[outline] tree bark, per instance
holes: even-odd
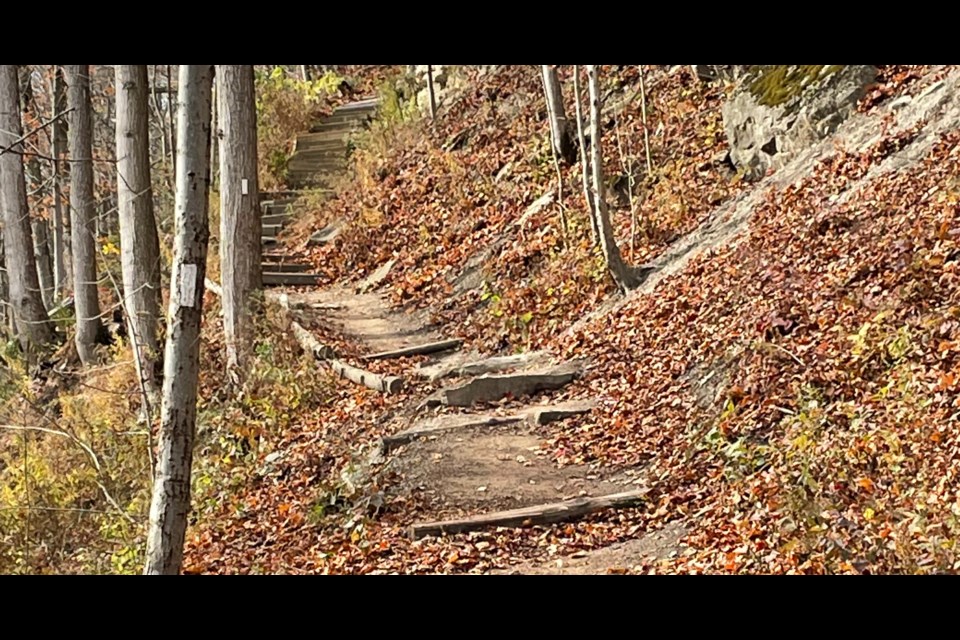
[[[96,260],[96,214],[94,198],[94,183],[92,141],[92,109],[89,78],[89,65],[68,65],[66,70],[71,123],[68,138],[70,165],[70,211],[71,251],[76,320],[75,342],[81,361],[88,366],[96,362],[94,347],[102,335],[103,327],[98,296]]]
[[[154,395],[160,388],[161,367],[157,333],[160,308],[160,266],[158,233],[153,208],[149,155],[147,87],[146,65],[117,65],[115,70],[116,86],[116,129],[118,196],[124,299],[131,338],[138,353],[136,358],[138,373],[150,395]]]
[[[68,146],[66,120],[58,119],[52,126],[52,149],[54,160],[53,200],[54,204],[52,229],[53,233],[53,252],[55,293],[56,299],[63,299],[67,287],[67,274],[62,184],[64,163],[63,156]],[[61,67],[57,64],[54,70],[53,105],[51,117],[64,111],[67,107],[65,84]]]
[[[599,243],[599,231],[597,227],[596,218],[593,213],[593,202],[589,185],[590,161],[586,146],[585,135],[583,126],[582,99],[580,87],[580,73],[578,65],[573,65],[573,80],[578,143],[579,147],[582,187],[586,202],[594,243]]]
[[[45,219],[35,215],[31,222],[34,247],[34,253],[43,303],[48,310],[53,306],[53,268],[49,243],[48,225]],[[24,166],[27,190],[32,197],[28,196],[28,211],[32,202],[35,210],[37,202],[42,200],[46,192],[39,158],[36,154],[24,158]],[[21,112],[32,116],[39,121],[40,117],[34,98],[31,66],[23,65],[18,68]]]
[[[597,69],[595,65],[587,65],[588,83],[590,103],[591,155],[594,205],[593,209],[600,246],[608,269],[618,287],[625,292],[635,289],[641,282],[636,271],[624,261],[616,241],[610,220],[604,190],[603,172],[601,112],[600,95]]]
[[[169,332],[166,343],[158,464],[151,503],[145,574],[158,575],[179,574],[182,565],[183,547],[190,503],[190,484],[196,415],[199,363],[199,347],[209,231],[208,215],[213,65],[179,65],[179,128],[181,135],[176,181],[174,253],[168,316]]]
[[[255,292],[262,289],[261,256],[261,225],[258,193],[257,130],[254,90],[254,73],[252,65],[217,65],[217,74],[220,159],[220,190],[221,212],[219,244],[224,326],[228,371],[241,372],[251,341],[250,316],[254,311]]]
[[[17,69],[17,65],[0,65],[0,206],[4,227],[5,261],[8,272],[10,300],[22,348],[28,353],[31,346],[42,346],[52,342],[55,334],[43,303],[33,250],[33,240],[28,210],[22,150],[22,143],[13,145],[22,136]]]
[[[576,149],[573,143],[569,123],[565,111],[561,88],[556,69],[549,65],[542,65],[542,75],[546,98],[552,143],[557,156],[561,158],[569,165],[576,161]]]
[[[436,115],[437,109],[433,79],[432,65],[427,65],[427,79],[430,111],[431,119],[435,119]]]
[[[38,279],[40,284],[42,301],[46,309],[52,308],[54,304],[54,291],[53,272],[49,244],[48,222],[43,218],[35,217],[31,222],[33,237],[35,259],[37,265]]]

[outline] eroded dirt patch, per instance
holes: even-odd
[[[404,447],[391,467],[403,477],[395,490],[407,494],[419,494],[431,508],[434,516],[446,517],[467,512],[487,512],[553,502],[585,495],[594,496],[625,490],[611,475],[604,476],[585,466],[558,467],[541,455],[541,439],[521,424],[463,430],[433,438],[418,440]]]

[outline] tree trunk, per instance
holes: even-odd
[[[54,287],[51,257],[49,248],[48,227],[47,220],[35,216],[31,223],[33,236],[35,258],[37,266],[38,278],[41,290],[41,297],[46,309],[52,308],[54,304]]]
[[[257,170],[257,129],[254,90],[254,73],[252,65],[217,65],[218,109],[220,132],[220,190],[221,214],[219,243],[225,338],[228,370],[240,371],[251,342],[249,315],[257,310],[253,309],[254,292],[262,288],[261,257],[261,230]]]
[[[92,109],[89,78],[89,65],[67,65],[66,70],[71,123],[68,138],[70,165],[70,204],[73,287],[75,299],[76,323],[75,343],[81,360],[86,366],[95,363],[94,346],[103,332],[98,295],[96,262],[96,214],[94,196],[94,180],[92,142]]]
[[[311,81],[311,76],[309,66],[305,65],[299,65],[300,72],[302,80],[306,82]]]
[[[575,100],[575,110],[577,123],[577,132],[581,163],[581,171],[582,187],[586,202],[594,243],[599,244],[599,231],[597,227],[596,218],[593,213],[593,203],[589,185],[590,160],[587,151],[583,126],[582,99],[580,85],[580,73],[579,66],[573,65],[573,81]]]
[[[55,335],[43,304],[34,255],[32,233],[28,211],[22,151],[23,143],[15,144],[22,136],[17,69],[17,65],[0,65],[0,206],[4,228],[5,258],[9,282],[9,296],[22,347],[28,354],[31,345],[42,346],[54,341]]]
[[[48,226],[46,220],[34,214],[31,224],[33,236],[34,252],[43,303],[48,310],[53,306],[53,269],[49,244]],[[28,210],[37,208],[36,204],[43,200],[46,190],[44,184],[42,168],[37,154],[24,157],[24,166],[28,196]],[[19,85],[21,110],[23,114],[31,116],[39,121],[40,117],[34,98],[32,80],[32,70],[29,65],[19,66]]]
[[[209,230],[208,225],[209,162],[210,156],[213,65],[181,65],[179,69],[179,128],[181,132],[175,200],[175,234],[163,386],[158,463],[151,504],[144,574],[161,575],[179,574],[182,565],[183,547],[190,503],[190,485],[196,414],[199,364],[199,346]]]
[[[437,109],[433,79],[432,65],[427,65],[427,78],[429,101],[431,119],[435,119],[436,115]]]
[[[635,289],[641,282],[636,271],[624,261],[616,241],[610,220],[604,192],[603,165],[601,142],[602,135],[600,95],[596,65],[587,65],[588,83],[590,104],[591,151],[592,161],[593,193],[594,203],[593,210],[599,235],[600,246],[608,269],[619,288],[625,292]]]
[[[542,65],[542,75],[546,98],[552,143],[557,156],[561,158],[569,165],[576,161],[576,149],[573,143],[569,123],[565,111],[561,89],[556,69],[549,65]]]
[[[52,149],[54,160],[54,178],[53,185],[54,193],[53,238],[53,251],[55,294],[56,299],[63,299],[69,286],[64,219],[66,215],[63,209],[63,195],[62,191],[64,162],[62,157],[68,148],[66,120],[60,118],[52,126]],[[54,71],[54,82],[53,91],[54,97],[52,118],[67,109],[66,88],[62,68],[56,64]]]
[[[160,308],[160,266],[158,233],[153,208],[149,155],[147,85],[146,65],[116,65],[116,146],[121,255],[125,309],[128,317],[129,329],[136,353],[138,373],[149,394],[153,395],[159,390],[161,373],[160,357],[157,333]]]
[[[0,337],[7,339],[14,334],[14,330],[12,326],[12,315],[10,311],[9,284],[4,253],[2,228],[0,228]]]

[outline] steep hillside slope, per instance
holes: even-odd
[[[589,414],[540,431],[536,457],[554,467],[625,472],[649,493],[643,506],[548,527],[498,530],[410,542],[406,527],[436,508],[395,470],[367,476],[360,450],[376,441],[430,390],[424,384],[392,397],[340,385],[326,404],[290,422],[271,444],[277,456],[239,488],[239,501],[210,507],[195,530],[189,554],[192,572],[455,572],[503,569],[525,560],[522,570],[549,572],[554,558],[623,541],[657,551],[637,556],[624,545],[611,547],[590,567],[624,572],[931,572],[957,569],[956,394],[960,308],[957,287],[960,114],[960,71],[952,67],[888,66],[857,114],[831,138],[755,184],[744,184],[726,164],[720,113],[723,90],[695,82],[686,67],[654,69],[646,79],[653,172],[646,176],[636,67],[604,67],[609,118],[604,144],[612,190],[624,196],[614,218],[627,259],[656,268],[642,289],[626,299],[615,294],[590,244],[577,167],[564,167],[561,204],[543,198],[557,189],[537,71],[534,67],[504,67],[468,75],[466,92],[443,109],[436,123],[393,126],[359,142],[351,180],[288,240],[299,242],[332,221],[345,223],[336,241],[310,249],[310,257],[332,284],[354,283],[394,259],[383,285],[398,307],[427,309],[436,323],[486,354],[547,347],[566,357],[588,356],[594,364],[558,399],[593,399],[598,407]],[[630,248],[630,191],[618,188],[632,172],[640,224]],[[660,544],[643,535],[667,525]]]

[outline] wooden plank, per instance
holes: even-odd
[[[397,393],[402,390],[403,382],[402,378],[394,376],[383,376],[358,368],[337,360],[330,360],[329,364],[335,373],[342,378],[348,379],[356,383],[381,392],[387,394]]]
[[[304,273],[313,269],[313,265],[304,263],[284,262],[262,262],[261,267],[263,273]]]
[[[279,233],[282,227],[280,224],[276,224],[270,225],[266,224],[262,224],[261,235],[263,237],[268,237],[275,238]]]
[[[448,339],[440,341],[407,347],[395,350],[376,353],[364,356],[364,360],[369,360],[386,359],[404,357],[414,355],[423,355],[456,349],[460,347],[462,343],[462,339]]]
[[[591,498],[586,497],[567,500],[559,502],[451,520],[421,523],[412,525],[409,531],[410,537],[415,540],[428,536],[437,536],[475,531],[491,527],[523,527],[552,524],[571,520],[603,510],[635,507],[644,502],[649,490],[642,489]]]
[[[318,283],[321,276],[317,274],[305,273],[270,273],[264,272],[262,275],[264,286],[306,286],[319,284]]]

